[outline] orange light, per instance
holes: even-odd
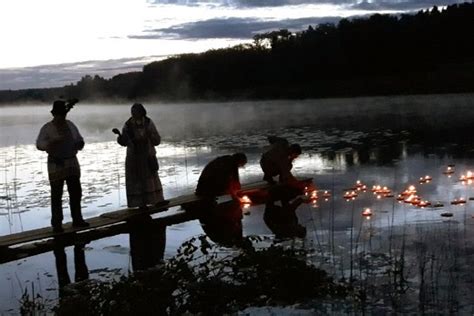
[[[362,213],[362,216],[368,217],[372,216],[372,212],[370,208],[365,208]]]
[[[247,204],[251,204],[252,202],[250,198],[246,195],[244,195],[243,197],[242,195],[241,201],[242,203]]]

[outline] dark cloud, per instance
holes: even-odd
[[[433,6],[443,6],[455,3],[461,3],[465,1],[447,0],[374,0],[370,1],[364,0],[324,0],[320,1],[310,0],[151,0],[148,2],[155,4],[169,4],[189,6],[207,5],[224,6],[230,6],[240,8],[265,7],[280,7],[292,5],[307,5],[311,4],[315,5],[320,4],[346,5],[350,8],[368,10],[414,10],[432,7]]]
[[[444,6],[458,3],[462,3],[465,1],[447,0],[419,0],[397,1],[373,1],[369,2],[365,0],[350,5],[350,9],[356,9],[373,11],[386,10],[409,11],[424,9],[430,8],[434,6]]]
[[[250,39],[256,34],[271,30],[279,29],[300,30],[305,29],[310,25],[331,22],[337,22],[341,17],[325,17],[321,18],[311,18],[291,19],[275,21],[266,21],[253,18],[231,18],[213,19],[188,23],[170,27],[151,30],[146,31],[147,34],[141,35],[131,35],[130,38],[139,39],[199,39],[222,38],[245,39]]]
[[[126,58],[114,60],[94,61],[38,66],[34,67],[16,68],[0,69],[0,90],[34,88],[41,88],[58,87],[70,84],[76,82],[86,75],[98,75],[105,78],[109,78],[117,74],[134,71],[140,71],[144,65],[150,62],[150,60],[160,60],[167,56],[154,56],[143,58]]]
[[[328,1],[301,0],[149,0],[149,3],[156,4],[168,4],[189,6],[208,5],[222,6],[243,7],[273,7],[293,5],[312,4],[320,4]]]

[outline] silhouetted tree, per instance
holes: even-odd
[[[212,50],[199,54],[183,54],[143,66],[143,71],[119,75],[107,80],[98,76],[85,76],[77,84],[53,90],[36,89],[5,92],[0,92],[0,102],[10,102],[14,100],[45,100],[55,93],[87,99],[108,98],[164,98],[168,99],[261,98],[294,98],[388,94],[431,93],[474,91],[474,42],[471,34],[474,27],[474,3],[452,4],[443,9],[435,7],[412,14],[391,15],[375,14],[365,18],[341,19],[338,24],[328,23],[318,24],[296,33],[283,29],[255,35],[252,44],[245,44],[223,49]]]

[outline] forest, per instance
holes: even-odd
[[[222,49],[210,50],[203,53],[179,55],[145,65],[142,71],[119,74],[109,79],[94,75],[84,76],[80,81],[63,87],[0,91],[0,103],[29,102],[48,102],[59,97],[69,98],[74,97],[87,101],[168,100],[199,100],[294,99],[372,95],[474,92],[474,42],[471,37],[474,26],[474,3],[452,4],[442,9],[435,7],[412,14],[390,15],[375,14],[367,17],[342,19],[336,24],[319,24],[298,32],[283,29],[255,35],[252,43]]]

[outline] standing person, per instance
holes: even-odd
[[[268,139],[271,146],[262,156],[260,162],[264,175],[263,179],[271,184],[275,184],[273,177],[279,176],[279,182],[285,184],[295,187],[305,186],[295,178],[291,172],[293,166],[292,163],[302,152],[300,145],[296,144],[290,144],[286,139],[274,136],[270,136]]]
[[[196,195],[212,198],[225,194],[230,194],[235,200],[240,200],[237,194],[241,187],[238,168],[243,167],[247,162],[247,158],[245,154],[241,153],[234,153],[236,154],[221,156],[216,158],[207,164],[203,170],[199,178],[196,190]]]
[[[126,164],[126,187],[128,207],[139,207],[142,209],[146,209],[148,205],[164,206],[169,202],[164,200],[162,186],[158,173],[159,167],[155,147],[159,145],[161,141],[161,137],[156,128],[152,120],[147,116],[147,112],[143,105],[139,103],[135,103],[131,108],[131,117],[125,122],[121,134],[117,129],[113,129],[114,133],[118,134],[117,142],[121,145],[127,147]]]
[[[62,223],[63,218],[62,201],[64,182],[66,182],[68,189],[70,201],[70,210],[73,223],[73,227],[88,227],[90,223],[84,222],[81,211],[81,202],[82,192],[80,180],[80,167],[76,155],[78,151],[83,149],[84,145],[84,141],[77,128],[72,122],[66,119],[67,114],[78,100],[76,99],[68,102],[61,100],[54,101],[51,113],[53,116],[53,120],[45,124],[41,129],[36,142],[37,149],[48,152],[48,172],[51,189],[51,205],[52,217],[51,222],[54,232],[58,233],[63,232]]]

